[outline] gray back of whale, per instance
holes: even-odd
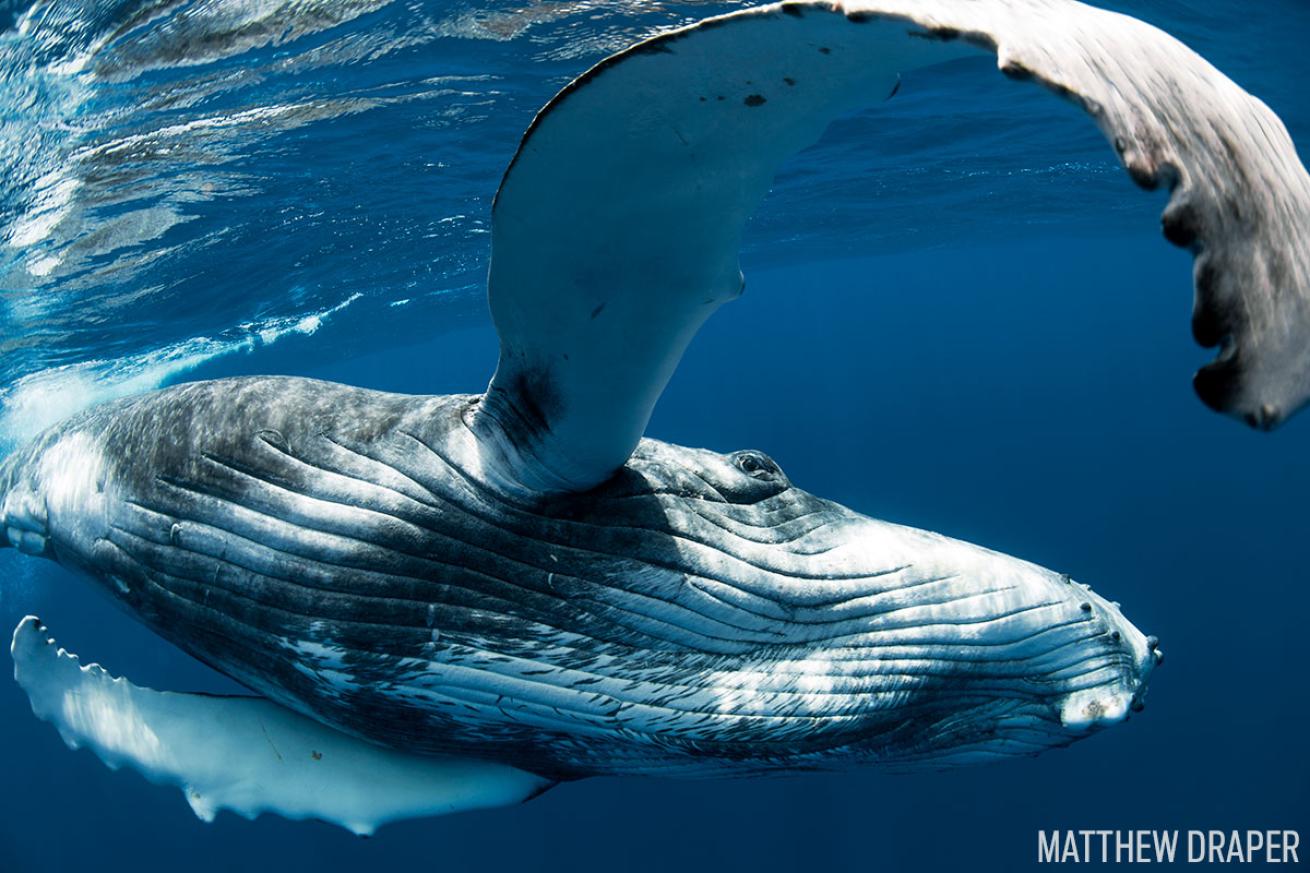
[[[867,760],[912,767],[1027,754],[1070,742],[1138,701],[1155,658],[1153,646],[1108,603],[1065,577],[979,547],[870,519],[794,487],[770,459],[753,451],[724,456],[645,439],[625,467],[595,490],[522,502],[487,489],[467,422],[479,396],[414,398],[295,378],[255,378],[189,384],[97,409],[57,427],[0,466],[8,543],[89,572],[160,635],[264,695],[353,734],[402,749],[489,757],[556,778],[612,772],[704,774],[814,768]]]

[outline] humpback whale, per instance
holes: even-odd
[[[687,449],[643,436],[653,407],[697,328],[743,288],[736,255],[743,225],[786,158],[816,140],[834,116],[892,93],[905,72],[965,55],[992,51],[1003,74],[1041,84],[1089,113],[1139,186],[1169,189],[1164,236],[1195,253],[1194,335],[1221,354],[1194,379],[1202,401],[1264,430],[1278,425],[1310,396],[1310,250],[1305,247],[1310,181],[1279,118],[1181,43],[1133,18],[1064,0],[790,0],[705,20],[649,39],[605,59],[568,85],[535,116],[494,199],[489,301],[502,348],[484,395],[405,396],[304,379],[261,377],[189,383],[92,409],[53,427],[0,463],[0,544],[83,571],[151,629],[250,689],[254,696],[226,698],[143,689],[59,648],[38,619],[26,618],[13,635],[14,676],[68,743],[182,790],[202,818],[222,810],[326,819],[362,833],[397,818],[521,802],[564,780],[611,774],[739,775],[875,764],[904,771],[1033,755],[1093,734],[1139,710],[1162,651],[1109,601],[1066,575],[950,538],[873,519],[799,489],[764,452]]]

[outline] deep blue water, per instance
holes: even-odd
[[[522,807],[391,825],[364,841],[328,825],[221,816],[212,826],[197,821],[179,794],[67,750],[7,678],[0,683],[0,870],[828,870],[1016,870],[1034,866],[1038,828],[1297,828],[1310,835],[1307,519],[1310,467],[1306,416],[1267,436],[1210,413],[1191,395],[1189,375],[1208,356],[1190,341],[1190,258],[1158,239],[1159,196],[1137,192],[1093,127],[1062,102],[1002,79],[981,56],[908,78],[894,102],[844,120],[787,168],[749,233],[743,257],[750,290],[701,331],[657,409],[649,434],[683,445],[767,450],[800,486],[875,516],[940,531],[1069,572],[1113,599],[1168,652],[1141,717],[1070,748],[1008,764],[903,777],[862,770],[830,775],[717,782],[609,779],[565,785]],[[482,299],[491,194],[525,124],[556,89],[595,60],[650,31],[739,5],[724,3],[102,3],[53,0],[35,7],[0,1],[0,238],[0,441],[11,444],[85,403],[182,380],[245,373],[293,373],[410,392],[480,391],[494,366],[496,343]],[[1303,90],[1310,6],[1302,0],[1155,2],[1113,4],[1178,34],[1280,113],[1303,151],[1310,140],[1310,102]],[[0,626],[37,612],[73,650],[151,687],[222,691],[236,687],[148,633],[71,573],[0,552]]]

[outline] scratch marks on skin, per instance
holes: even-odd
[[[293,640],[283,637],[280,648],[292,656],[290,664],[322,692],[340,703],[368,686],[367,681],[363,680],[351,666],[351,651],[328,640]]]
[[[262,719],[260,719],[259,723],[262,732],[270,748],[279,762],[283,762],[284,759],[271,738],[268,733],[267,728]]]
[[[788,695],[796,697],[793,706],[804,712],[821,715],[833,709],[832,694],[850,695],[850,691],[838,690],[833,663],[826,658],[813,657],[795,660],[779,660],[768,665],[767,669],[713,671],[705,677],[718,711],[724,714],[761,715],[778,710],[778,697]],[[882,689],[868,689],[876,693]]]

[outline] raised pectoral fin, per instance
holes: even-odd
[[[458,758],[420,756],[372,745],[327,727],[265,699],[165,692],[138,687],[95,664],[81,666],[77,656],[57,647],[37,618],[29,616],[17,626],[12,645],[16,680],[28,695],[35,715],[54,724],[70,748],[88,747],[110,767],[131,766],[153,783],[180,786],[198,817],[209,822],[221,808],[252,818],[267,810],[292,819],[318,818],[366,835],[388,821],[521,803],[552,786],[551,780],[501,764]]]
[[[1145,187],[1169,186],[1173,195],[1163,218],[1166,237],[1196,253],[1194,331],[1202,345],[1224,347],[1219,360],[1199,371],[1195,387],[1206,404],[1268,429],[1310,400],[1310,180],[1283,125],[1270,110],[1181,43],[1146,23],[1071,0],[790,0],[705,20],[652,38],[605,59],[566,87],[538,114],[505,175],[494,205],[489,296],[501,346],[498,370],[476,419],[494,472],[530,491],[586,490],[605,480],[628,459],[684,350],[707,317],[743,287],[736,258],[743,227],[786,158],[816,141],[830,120],[860,105],[880,106],[903,74],[968,52],[995,51],[1000,70],[1017,79],[1034,79],[1083,108],[1104,132],[1134,180]],[[909,139],[903,118],[894,121],[898,138]]]

